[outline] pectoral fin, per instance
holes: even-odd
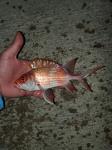
[[[54,102],[55,96],[53,90],[51,89],[44,90],[42,86],[38,83],[39,84],[37,84],[40,90],[42,90],[42,95],[45,101],[50,104],[55,104],[55,100]]]
[[[44,91],[43,92],[43,97],[46,102],[50,104],[55,104],[55,100],[54,102],[55,97],[54,93],[52,89],[48,89]]]

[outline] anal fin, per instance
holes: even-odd
[[[74,93],[72,92],[77,91],[77,89],[71,81],[70,81],[64,86],[65,88],[65,89],[71,93]]]
[[[86,79],[84,78],[79,81],[83,84],[83,85],[88,91],[93,92],[92,88],[91,87],[88,83]]]

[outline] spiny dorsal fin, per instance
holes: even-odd
[[[57,65],[57,64],[59,64],[54,61],[49,59],[41,58],[36,58],[32,60],[30,65],[32,69],[37,68],[49,67],[53,67]]]

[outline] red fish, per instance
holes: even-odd
[[[42,91],[44,100],[51,104],[55,103],[54,99],[55,97],[52,88],[58,87],[62,87],[66,88],[69,92],[77,91],[76,87],[74,85],[71,80],[77,80],[83,84],[87,90],[91,91],[92,92],[91,86],[88,83],[86,78],[91,75],[96,73],[97,71],[98,70],[103,68],[105,66],[101,65],[100,65],[90,70],[86,75],[82,75],[81,73],[74,72],[75,65],[78,58],[74,58],[76,59],[73,59],[66,64],[64,65],[59,64],[54,61],[45,59],[35,59],[31,61],[31,65],[30,66],[32,69],[28,73],[24,74],[18,79],[15,82],[16,86],[21,89],[29,91],[35,91],[40,90]]]

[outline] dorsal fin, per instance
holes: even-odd
[[[59,64],[54,61],[49,59],[41,58],[36,58],[32,60],[30,66],[32,69],[38,68],[49,67],[53,67],[57,65],[57,64]]]
[[[76,62],[78,59],[79,58],[74,58],[76,59],[73,59],[69,61],[64,65],[65,69],[67,69],[67,71],[71,72],[69,73],[74,73],[75,66]]]

